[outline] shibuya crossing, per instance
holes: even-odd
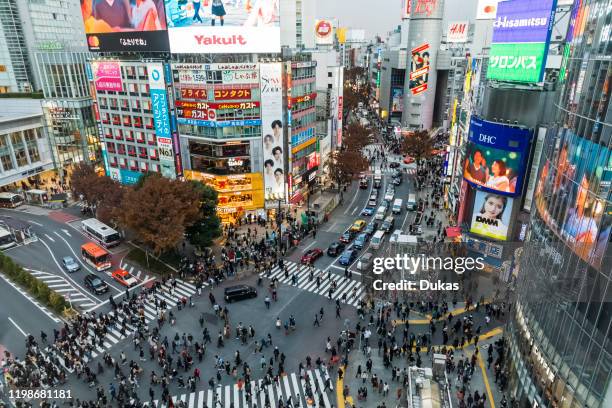
[[[310,0],[0,0],[0,395],[0,407],[141,408],[612,408],[612,146],[610,4],[605,0],[390,0],[376,3]]]

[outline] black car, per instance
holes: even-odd
[[[372,235],[374,234],[378,227],[378,223],[374,221],[371,221],[366,227],[363,232],[371,236]]]
[[[392,184],[396,186],[397,186],[401,185],[402,181],[402,178],[401,177],[397,177],[392,179]]]
[[[333,242],[328,248],[326,253],[330,256],[338,256],[345,248],[345,244],[344,244],[340,242]]]
[[[393,161],[395,162],[390,162],[389,164],[389,168],[396,169],[394,168],[399,168],[401,163]]]
[[[87,288],[91,291],[96,294],[101,294],[106,293],[109,289],[108,285],[101,279],[97,276],[93,274],[88,274],[84,279],[84,283]]]
[[[256,289],[250,286],[246,285],[237,285],[229,287],[224,290],[224,298],[227,303],[238,300],[249,299],[257,297],[257,293]]]

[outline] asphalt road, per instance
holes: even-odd
[[[306,250],[314,248],[320,248],[325,252],[324,256],[314,262],[315,267],[326,272],[330,271],[336,274],[344,275],[345,266],[340,265],[338,261],[341,256],[331,257],[326,254],[327,249],[331,243],[338,241],[343,232],[347,230],[356,220],[362,219],[369,223],[375,217],[361,215],[362,210],[366,207],[367,202],[373,188],[372,175],[367,189],[359,189],[359,181],[353,181],[344,194],[344,200],[343,205],[337,208],[328,222],[319,225],[314,239],[311,237],[301,242],[298,248],[286,258],[294,262],[299,262],[301,257]],[[401,185],[395,187],[395,198],[403,198],[404,206],[401,214],[395,216],[395,226],[393,230],[399,229],[406,232],[410,224],[414,219],[415,213],[406,210],[405,205],[409,193],[414,192],[414,174],[408,174],[406,170],[412,171],[415,165],[406,165],[402,163],[400,168],[403,174],[403,181]],[[357,278],[360,274],[356,267],[357,263],[362,255],[369,251],[375,254],[384,252],[389,244],[387,235],[382,246],[377,250],[370,249],[369,240],[366,247],[359,251],[359,255],[349,267]],[[392,178],[390,169],[385,169],[383,173],[383,183],[379,191],[378,204],[383,200],[384,193]],[[380,162],[376,162],[369,172],[373,174],[376,169],[380,169]],[[379,228],[383,221],[378,221]],[[390,209],[386,215],[391,215]]]
[[[0,209],[0,215],[12,217],[21,221],[28,222],[31,226],[31,231],[38,237],[37,241],[24,245],[17,246],[3,251],[38,278],[44,281],[53,289],[63,294],[72,302],[74,306],[83,310],[88,310],[106,300],[108,296],[97,296],[84,287],[83,280],[86,275],[91,273],[101,277],[110,287],[109,294],[117,295],[124,292],[124,288],[110,277],[111,271],[120,266],[123,257],[129,249],[128,244],[123,244],[110,250],[113,264],[112,268],[103,272],[98,272],[88,264],[82,261],[80,247],[91,240],[80,230],[80,219],[75,215],[67,211],[52,211],[48,216],[38,215],[18,210]],[[80,264],[81,268],[78,272],[68,273],[62,266],[62,258],[66,256],[70,256]]]

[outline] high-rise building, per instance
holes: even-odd
[[[612,280],[610,234],[612,226],[612,197],[610,187],[612,180],[612,133],[610,101],[612,70],[609,21],[612,16],[608,0],[582,0],[574,3],[563,65],[559,73],[560,92],[554,103],[556,118],[554,125],[541,132],[542,145],[541,154],[534,157],[534,166],[539,167],[531,211],[530,229],[519,267],[518,301],[513,309],[510,334],[511,390],[522,406],[569,407],[612,407],[612,298],[610,290]]]
[[[316,9],[316,2],[311,0],[280,0],[280,20],[282,21],[281,28],[281,44],[292,49],[310,49],[315,47],[315,31]]]
[[[315,104],[317,95],[316,88],[316,61],[311,61],[311,54],[296,54],[289,60],[284,63],[287,82],[287,89],[286,104],[290,122],[288,123],[290,148],[288,155],[289,164],[288,169],[289,201],[295,205],[307,199],[310,192],[310,187],[315,184],[320,158],[318,151],[317,135],[315,131],[316,123],[316,111]]]
[[[61,51],[86,51],[85,37],[79,4],[77,0],[56,1],[52,0],[0,0],[0,37],[7,46],[0,51],[0,90],[7,92],[30,92],[40,90],[42,86],[41,76],[45,73],[36,67],[36,54],[40,52]]]

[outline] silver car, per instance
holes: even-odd
[[[65,270],[70,273],[78,271],[80,268],[80,266],[78,262],[76,262],[74,258],[70,256],[67,256],[62,258],[62,264]]]

